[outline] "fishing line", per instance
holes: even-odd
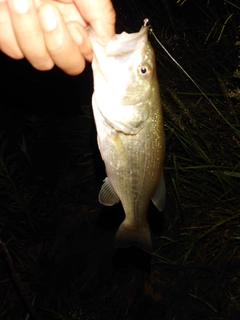
[[[145,27],[148,27],[150,34],[152,34],[155,39],[157,42],[166,53],[177,66],[191,81],[201,93],[207,100],[212,106],[216,111],[224,120],[234,131],[240,138],[240,134],[237,131],[237,130],[223,115],[214,104],[208,97],[204,92],[198,85],[194,80],[187,72],[176,60],[169,52],[160,41],[155,34],[151,26],[148,18],[145,18],[143,22]]]

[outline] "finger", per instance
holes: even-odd
[[[67,27],[64,22],[60,13],[55,6],[48,3],[43,3],[39,8],[39,15],[41,24],[43,29],[46,46],[51,57],[57,66],[67,73],[73,75],[81,73],[85,67],[85,60],[83,56],[80,52],[77,44],[73,39]],[[76,32],[75,37],[80,43],[83,39],[81,34]]]
[[[86,30],[81,24],[74,22],[68,22],[67,25],[69,31],[74,41],[77,43],[78,47],[79,50],[85,59],[86,60],[90,62],[92,61],[92,48],[91,44],[89,40],[88,34]]]
[[[17,42],[12,26],[11,19],[8,9],[7,4],[5,0],[1,1],[0,2],[0,50],[12,58],[17,59],[22,59],[24,56]]]
[[[46,48],[44,38],[39,21],[36,8],[34,4],[33,0],[7,0],[8,2],[11,18],[13,27],[18,44],[24,54],[24,55],[35,68],[41,70],[47,70],[52,68],[54,64]]]
[[[114,37],[115,33],[115,24],[116,16],[111,0],[73,0],[83,18],[87,22],[91,25],[97,35],[105,41],[109,41]]]
[[[58,9],[61,14],[63,19],[65,22],[74,21],[78,22],[82,25],[86,27],[87,25],[79,13],[78,9],[76,7],[73,2],[73,0],[54,0],[52,1],[48,0],[34,0],[34,2],[37,9],[42,3],[43,5],[44,1],[47,2],[54,4],[54,6]]]

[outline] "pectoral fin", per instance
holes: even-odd
[[[163,173],[162,173],[160,181],[156,191],[153,197],[152,196],[152,201],[156,207],[160,212],[163,211],[164,206],[165,204],[166,190],[164,177]]]
[[[108,178],[105,178],[98,197],[100,203],[106,206],[111,206],[119,202],[120,201],[119,197],[118,197],[110,183],[109,184]]]

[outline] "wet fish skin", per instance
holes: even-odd
[[[162,110],[156,71],[154,52],[148,40],[148,28],[143,26],[140,32],[131,34],[123,33],[107,43],[103,43],[94,33],[92,29],[88,30],[93,49],[93,61],[94,91],[92,100],[94,116],[97,129],[98,145],[105,165],[107,176],[99,194],[99,200],[102,204],[112,205],[121,200],[125,213],[125,217],[116,234],[114,242],[115,246],[120,247],[135,245],[148,252],[152,252],[152,241],[147,219],[148,206],[151,198],[160,211],[163,210],[165,199],[165,186],[163,174],[163,166],[165,150],[165,141]]]

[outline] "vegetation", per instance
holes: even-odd
[[[6,60],[13,66],[12,86],[21,101],[20,107],[13,104],[9,92],[2,91],[0,121],[0,318],[13,320],[54,319],[68,320],[73,319],[120,319],[176,320],[213,319],[220,320],[239,319],[240,313],[240,145],[239,32],[240,10],[239,1],[188,0],[168,1],[151,0],[143,2],[135,0],[114,1],[117,13],[117,30],[133,32],[138,30],[144,18],[148,17],[154,33],[169,52],[194,80],[207,96],[207,100],[188,77],[176,65],[150,34],[150,40],[156,52],[159,80],[164,110],[166,145],[165,173],[167,189],[167,204],[162,216],[151,204],[149,208],[149,219],[152,230],[155,250],[151,257],[136,248],[117,250],[112,246],[112,239],[123,216],[121,205],[108,208],[102,207],[97,200],[98,191],[104,176],[104,168],[97,149],[91,107],[85,105],[86,97],[80,94],[82,83],[78,78],[67,77],[57,70],[45,73],[34,71],[26,64],[0,58],[1,75],[10,71],[2,67]],[[16,89],[24,70],[24,85],[32,83],[37,87],[36,93],[51,90],[54,105],[61,105],[61,111],[55,113],[46,97],[36,99],[33,106],[31,99]],[[70,83],[77,91],[59,90]],[[88,69],[81,77],[85,80],[90,78]],[[71,105],[67,104],[71,92]]]

